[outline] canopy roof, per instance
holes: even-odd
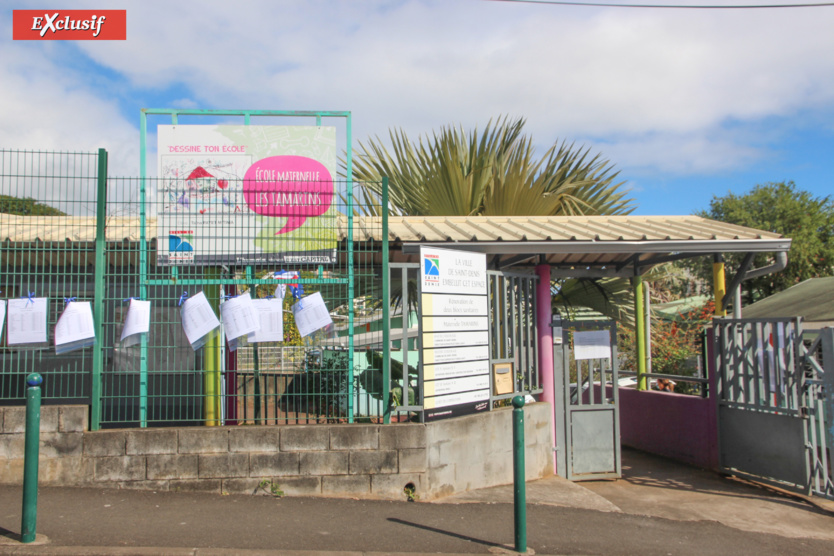
[[[721,253],[788,252],[791,240],[779,234],[715,221],[695,216],[590,216],[510,217],[504,216],[450,217],[392,216],[389,220],[388,236],[394,261],[415,260],[420,245],[457,249],[487,253],[491,268],[505,268],[549,263],[557,275],[561,272],[571,276],[628,276],[641,273],[656,264],[682,258]],[[20,216],[1,214],[0,219],[0,240],[15,242],[92,242],[95,238],[95,218],[66,216]],[[140,236],[139,217],[110,217],[106,225],[107,241],[137,242]],[[355,216],[353,241],[364,242],[381,242],[381,217]],[[339,218],[339,238],[345,240],[347,233],[347,218],[343,216]],[[147,218],[148,241],[153,239],[157,220]]]
[[[558,275],[561,269],[569,276],[596,275],[614,276],[641,273],[656,264],[678,259],[710,254],[741,252],[745,253],[789,251],[791,240],[779,234],[715,221],[695,216],[561,216],[539,217],[389,217],[389,240],[407,254],[416,252],[420,244],[488,253],[492,268],[506,268],[519,265],[550,264]],[[380,225],[368,229],[381,230]]]
[[[815,322],[829,322],[834,321],[834,277],[809,279],[750,305],[744,308],[742,315],[746,318],[803,317],[804,321]]]

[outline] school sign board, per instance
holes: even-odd
[[[335,127],[308,126],[166,125],[158,127],[158,150],[159,178],[154,198],[157,206],[157,245],[159,265],[201,265],[328,264],[336,261],[337,230],[334,183],[337,164]]]
[[[422,344],[421,348],[423,405],[427,421],[489,410],[490,386],[488,300],[486,258],[484,254],[425,247],[420,248],[421,271]]]

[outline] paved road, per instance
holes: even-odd
[[[38,532],[47,536],[50,542],[46,546],[0,545],[0,553],[46,554],[50,548],[60,553],[115,553],[115,547],[215,548],[232,553],[233,549],[429,553],[489,553],[513,542],[513,505],[499,503],[442,504],[322,499],[282,498],[63,488],[42,488],[39,501]],[[713,521],[681,521],[611,512],[542,505],[528,507],[528,545],[538,554],[617,554],[654,555],[715,554],[756,555],[773,554],[834,555],[834,541],[794,538],[738,530]],[[20,488],[0,486],[0,534],[20,531]],[[147,548],[127,553],[165,553]],[[54,547],[76,547],[62,552]],[[96,550],[77,547],[104,547]]]
[[[346,499],[288,498],[117,490],[41,487],[39,497],[37,533],[47,536],[47,544],[21,545],[15,538],[20,529],[21,488],[0,485],[0,554],[286,554],[301,550],[307,555],[330,553],[384,554],[403,553],[487,554],[507,551],[514,541],[512,487],[485,489],[444,499],[441,503],[366,501]],[[742,555],[795,554],[805,556],[834,554],[834,511],[827,512],[798,498],[783,496],[708,472],[629,450],[623,450],[623,480],[573,484],[556,477],[528,484],[528,545],[536,554]]]

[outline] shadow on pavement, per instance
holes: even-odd
[[[440,534],[463,540],[480,544],[491,547],[499,547],[503,548],[503,545],[496,543],[444,530],[429,526],[407,521],[397,518],[388,518],[389,522],[397,523]]]

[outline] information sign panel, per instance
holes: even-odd
[[[488,297],[485,254],[421,247],[421,288],[423,381],[421,385],[426,420],[434,420],[488,409],[490,394]]]

